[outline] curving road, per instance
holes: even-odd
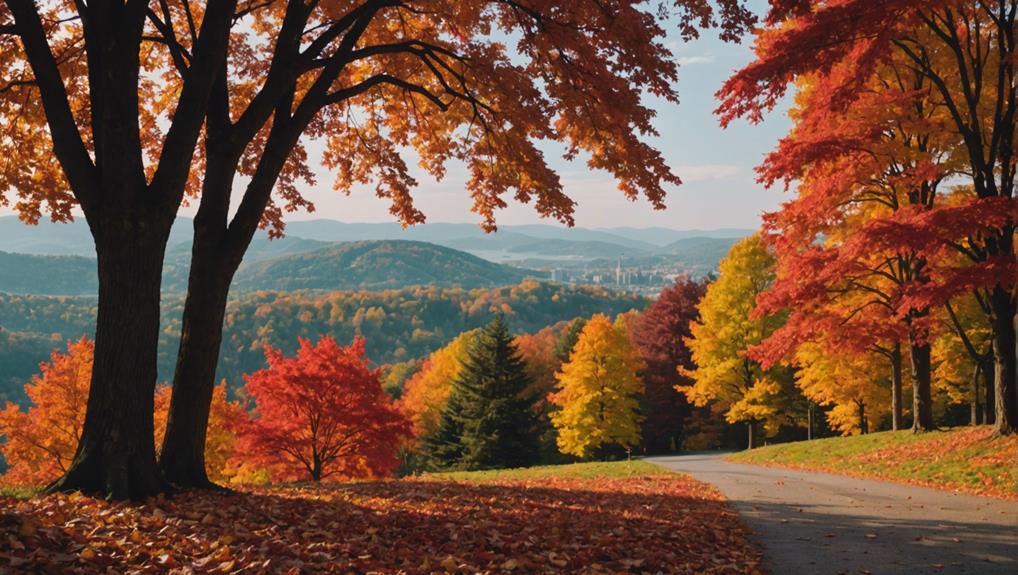
[[[827,474],[724,462],[721,455],[710,454],[648,458],[652,462],[715,485],[737,508],[765,554],[770,571],[775,575],[900,574],[968,574],[975,575],[1018,574],[1018,502],[964,495],[906,485]]]

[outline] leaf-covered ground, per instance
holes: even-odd
[[[877,478],[1007,499],[1018,499],[1018,437],[992,437],[992,429],[986,425],[917,434],[906,431],[877,433],[774,445],[732,455],[730,459],[735,462],[782,466],[847,474],[862,477]]]
[[[507,474],[457,475],[457,481],[442,476],[317,487],[284,487],[246,490],[232,495],[185,493],[140,504],[111,503],[73,495],[0,499],[0,573],[409,573],[758,573],[760,556],[746,541],[746,532],[735,512],[708,485],[640,463],[619,463],[600,468],[579,466]]]

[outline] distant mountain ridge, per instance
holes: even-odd
[[[499,226],[498,232],[487,234],[476,225],[468,223],[428,223],[404,229],[397,223],[351,223],[320,219],[288,222],[286,226],[287,237],[322,242],[336,242],[374,240],[402,240],[423,241],[460,249],[471,241],[477,241],[480,250],[508,249],[522,244],[551,239],[572,242],[603,242],[645,252],[654,252],[678,240],[696,237],[725,238],[741,238],[753,233],[751,229],[681,230],[657,227],[649,228],[622,227],[590,229],[541,224]],[[13,216],[0,217],[0,250],[11,252],[48,255],[80,255],[94,257],[94,246],[86,223],[81,219],[65,224],[42,222],[36,226],[25,225]],[[189,244],[193,233],[193,220],[179,216],[174,224],[168,245]]]

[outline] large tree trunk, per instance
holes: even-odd
[[[167,480],[176,485],[184,487],[210,488],[215,486],[208,478],[205,462],[206,433],[222,337],[224,318],[229,287],[237,267],[224,253],[220,243],[209,237],[196,221],[188,290],[183,313],[181,338],[173,383],[174,387],[159,461],[160,467]]]
[[[1016,387],[1016,365],[1015,300],[1011,292],[999,285],[990,293],[993,329],[994,382],[995,388],[994,406],[995,418],[994,425],[995,433],[1003,435],[1012,434],[1018,431],[1018,387]]]
[[[748,436],[747,449],[751,450],[756,447],[755,442],[755,421],[748,421],[747,424]]]
[[[901,346],[900,342],[896,342],[891,354],[891,400],[892,430],[897,431],[903,428],[902,419],[902,361]]]
[[[857,402],[858,409],[858,413],[860,433],[861,435],[865,435],[869,433],[868,422],[865,407],[865,402],[861,401]]]
[[[912,343],[910,349],[913,377],[913,420],[912,431],[916,433],[930,431],[934,429],[932,413],[931,381],[931,349],[928,343]]]
[[[97,241],[99,292],[93,371],[83,431],[73,462],[64,475],[49,487],[47,491],[80,491],[90,495],[137,500],[166,491],[167,487],[157,468],[153,438],[154,391],[157,375],[157,350],[160,322],[160,286],[166,233],[148,231],[147,236],[126,234],[101,234]]]

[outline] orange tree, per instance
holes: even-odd
[[[426,0],[255,0],[90,2],[6,0],[0,6],[0,111],[4,133],[0,189],[29,222],[46,212],[57,219],[70,219],[73,206],[80,207],[95,238],[100,279],[95,366],[83,436],[73,464],[55,488],[138,498],[166,489],[163,476],[183,485],[205,485],[204,438],[228,286],[258,225],[280,232],[282,213],[310,204],[298,191],[297,182],[311,179],[306,142],[319,139],[339,190],[372,180],[400,222],[424,221],[410,198],[414,180],[401,152],[412,147],[425,171],[441,177],[449,160],[467,163],[473,207],[489,229],[507,194],[520,201],[533,201],[539,214],[570,222],[573,204],[536,143],[543,140],[561,142],[569,159],[585,154],[591,167],[611,171],[628,198],[643,194],[657,207],[663,207],[664,185],[679,183],[658,152],[639,137],[653,132],[653,111],[641,103],[643,94],[675,101],[676,62],[663,43],[662,16],[671,16],[684,37],[694,37],[700,27],[721,24],[723,38],[736,39],[754,19],[739,0],[720,0],[717,13],[703,0],[604,3],[596,0],[504,0],[461,2]],[[161,265],[170,228],[185,193],[200,197],[173,397],[159,467],[151,439]]]
[[[0,434],[5,440],[0,450],[10,467],[3,477],[4,482],[21,485],[43,485],[52,481],[66,471],[73,459],[85,417],[85,407],[93,360],[93,343],[85,337],[78,341],[67,343],[67,353],[53,351],[50,362],[41,364],[41,375],[34,376],[31,383],[24,387],[32,405],[25,412],[9,401],[0,415]]]
[[[3,167],[0,172],[0,195],[18,194],[16,205],[24,220],[35,221],[46,210],[56,219],[70,219],[72,206],[80,207],[95,240],[99,282],[94,364],[83,430],[73,461],[53,488],[138,499],[166,488],[156,466],[152,421],[159,322],[160,278],[166,242],[185,189],[213,85],[223,68],[238,2],[225,0],[206,3],[196,16],[194,42],[188,42],[179,80],[165,83],[164,46],[181,46],[174,36],[152,27],[160,7],[146,2],[78,2],[10,0],[0,5],[0,121]]]

